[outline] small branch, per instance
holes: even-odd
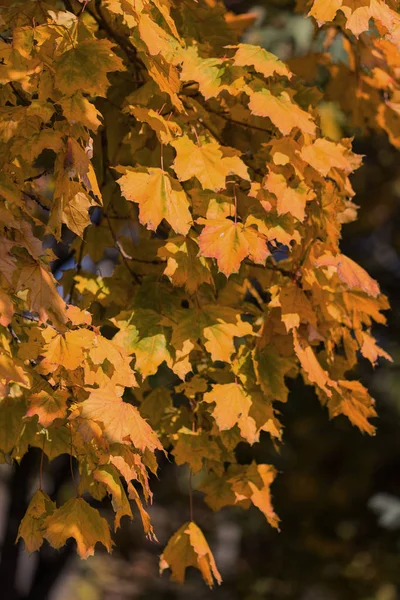
[[[81,271],[82,267],[82,262],[84,249],[86,237],[86,235],[87,227],[84,231],[79,250],[78,260],[76,266],[76,276],[77,274],[78,276]],[[69,295],[69,303],[72,304],[73,302],[73,295],[76,285],[76,280],[74,275],[71,285]]]
[[[253,267],[263,269],[267,269],[275,271],[280,273],[285,276],[289,277],[293,279],[295,277],[295,273],[292,271],[280,268],[275,264],[272,263],[263,265],[250,262],[250,261],[245,260],[244,263],[245,265]]]
[[[31,103],[23,94],[14,84],[13,82],[9,82],[12,89],[21,102],[24,106],[30,106]]]
[[[72,432],[71,423],[69,423],[68,426],[70,434],[70,470],[72,479],[76,494],[76,498],[80,496],[78,487],[76,481],[73,466],[73,447]]]
[[[35,202],[44,210],[49,212],[50,210],[50,208],[46,206],[33,194],[27,192],[23,190],[21,190],[23,194]]]
[[[44,454],[44,450],[46,439],[46,435],[44,435],[43,438],[42,451],[40,460],[39,475],[39,489],[42,490],[43,488],[43,468]]]
[[[34,181],[41,178],[42,177],[47,174],[48,174],[48,170],[46,168],[42,173],[32,176],[24,180],[25,183]]]
[[[105,215],[111,235],[112,235],[115,245],[118,250],[123,261],[126,267],[129,271],[132,276],[135,283],[141,283],[141,279],[131,268],[129,264],[128,259],[126,253],[122,249],[108,215]]]
[[[245,128],[251,129],[271,134],[271,129],[264,128],[259,126],[239,121],[230,117],[229,117],[223,113],[219,112],[208,107],[207,106],[207,110],[212,113],[220,117],[228,122],[241,126]]]

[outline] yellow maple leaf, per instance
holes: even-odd
[[[95,335],[91,330],[83,329],[68,331],[64,334],[58,333],[48,328],[43,330],[42,335],[46,343],[42,353],[44,358],[40,364],[40,371],[44,374],[51,373],[61,366],[69,370],[73,370],[79,367],[84,359],[86,350],[90,348],[95,339]]]
[[[377,345],[375,338],[366,331],[362,331],[360,332],[356,332],[356,337],[360,344],[360,348],[362,355],[370,361],[373,366],[378,362],[379,357],[383,357],[391,362],[394,362],[390,355]]]
[[[65,390],[57,390],[51,393],[43,390],[28,397],[29,407],[26,416],[30,417],[34,415],[38,415],[38,421],[42,426],[46,428],[53,423],[54,420],[58,418],[65,418],[67,413],[67,406],[68,392]]]
[[[275,195],[277,199],[276,209],[279,215],[283,215],[289,213],[302,222],[304,221],[306,204],[315,197],[315,193],[302,181],[296,186],[289,186],[285,176],[270,170],[264,181],[263,187],[271,193]]]
[[[214,361],[220,360],[229,363],[232,355],[235,351],[234,337],[242,337],[255,334],[251,324],[242,320],[239,313],[234,309],[228,307],[209,305],[203,306],[205,328],[203,328],[203,334],[205,341],[205,346]]]
[[[244,491],[244,496],[248,498],[264,515],[272,527],[278,528],[279,518],[276,514],[272,505],[270,487],[276,476],[277,471],[273,466],[265,464],[256,465],[253,463],[248,470],[247,476],[248,480],[248,485],[251,491],[250,495]],[[241,485],[231,480],[233,490],[240,498],[243,492]],[[257,472],[253,475],[254,466]]]
[[[280,305],[282,313],[282,320],[288,332],[294,328],[298,328],[301,322],[308,323],[316,327],[316,316],[314,312],[310,301],[305,294],[303,290],[296,285],[286,285],[288,286],[282,287],[277,298],[270,303],[270,306],[276,306]]]
[[[315,262],[316,267],[331,267],[334,272],[336,272],[340,279],[351,289],[360,289],[370,296],[377,297],[380,293],[380,289],[378,283],[370,277],[365,270],[351,259],[342,254],[333,255],[328,253],[319,257]]]
[[[204,394],[203,401],[210,403],[215,403],[215,407],[211,412],[218,426],[221,431],[230,429],[237,424],[240,430],[242,437],[252,444],[257,441],[259,436],[257,432],[256,424],[253,418],[248,415],[252,405],[251,398],[247,393],[242,386],[236,383],[230,383],[226,384],[218,384],[214,385],[211,391]]]
[[[142,452],[148,449],[153,452],[157,449],[163,449],[156,435],[150,426],[141,416],[138,410],[133,406],[123,401],[114,388],[110,387],[104,387],[100,389],[92,390],[88,399],[84,401],[80,404],[81,412],[82,417],[98,421],[103,425],[105,437],[112,442],[118,442],[124,444],[132,444]]]
[[[64,545],[70,537],[75,538],[77,545],[77,551],[82,559],[86,559],[94,554],[95,545],[98,541],[103,544],[110,553],[113,544],[111,539],[109,527],[106,519],[100,516],[99,511],[92,507],[82,498],[73,498],[57,509],[49,516],[44,520],[44,536],[54,548],[58,549]]]
[[[222,77],[224,70],[223,66],[224,60],[217,58],[199,58],[197,45],[188,46],[182,54],[182,64],[180,76],[182,81],[196,81],[199,85],[199,90],[206,100],[212,97],[216,97],[226,86],[222,86]]]
[[[375,401],[369,394],[367,389],[358,381],[352,380],[353,381],[338,380],[339,387],[338,391],[334,393],[333,397],[328,404],[329,412],[332,419],[340,414],[346,415],[352,424],[358,427],[362,432],[366,432],[370,435],[374,435],[375,427],[367,420],[377,416],[375,409]]]
[[[114,530],[116,531],[120,526],[120,521],[123,516],[127,516],[132,519],[133,517],[129,502],[117,471],[112,465],[103,465],[94,470],[93,476],[95,480],[105,485],[109,494],[111,493],[113,509],[115,513]]]
[[[263,48],[254,45],[241,43],[236,46],[227,46],[230,48],[235,48],[236,52],[233,58],[234,64],[238,66],[253,66],[255,70],[261,73],[266,77],[269,77],[275,74],[290,78],[292,75],[287,66],[273,54]]]
[[[308,163],[322,175],[326,178],[331,168],[337,168],[343,170],[346,174],[350,173],[359,167],[362,161],[362,157],[352,152],[342,144],[333,142],[323,138],[319,138],[311,144],[303,146],[299,153],[302,159]]]
[[[179,125],[173,121],[165,119],[162,115],[152,109],[138,106],[132,106],[130,105],[124,109],[124,111],[134,115],[137,120],[148,124],[155,132],[159,140],[163,144],[167,144],[173,141],[178,136],[182,134],[182,131]]]
[[[0,381],[7,384],[11,381],[15,382],[25,387],[29,387],[31,383],[30,377],[23,367],[22,363],[14,358],[13,356],[9,355],[4,352],[0,352]]]
[[[168,276],[174,285],[179,286],[184,286],[188,293],[193,293],[204,283],[212,284],[212,276],[209,263],[205,258],[198,256],[198,248],[195,242],[187,237],[175,237],[170,239],[158,251],[158,256],[167,259],[167,266],[164,271],[164,275]]]
[[[66,119],[72,124],[77,123],[81,123],[89,129],[96,132],[101,123],[102,115],[96,108],[87,98],[83,96],[81,92],[78,92],[69,96],[63,96],[59,102],[63,110],[63,113]]]
[[[48,319],[56,325],[62,326],[67,322],[67,318],[65,302],[58,293],[56,287],[54,278],[50,272],[39,262],[31,261],[32,262],[20,270],[17,285],[17,290],[28,290],[28,303],[30,310],[39,314],[41,321],[46,322]]]
[[[17,542],[21,537],[24,541],[26,550],[31,553],[39,549],[43,543],[44,529],[44,519],[48,516],[56,509],[56,505],[43,490],[37,490],[32,497],[25,514],[20,524],[18,531]]]
[[[270,254],[264,236],[260,235],[257,230],[242,223],[236,223],[230,219],[207,219],[201,218],[196,221],[205,226],[198,239],[200,250],[200,254],[206,257],[215,258],[221,272],[228,276],[239,271],[240,266],[242,261],[247,257],[254,262],[260,264],[265,264],[266,259]]]
[[[139,204],[139,214],[140,222],[155,231],[164,218],[177,233],[186,235],[190,228],[192,220],[189,208],[189,202],[186,194],[178,182],[162,169],[156,168],[150,168],[146,170],[127,167],[121,167],[117,169],[125,174],[118,181],[123,196],[128,200]]]
[[[400,17],[387,3],[382,0],[370,0],[366,3],[355,0],[333,0],[331,3],[324,0],[314,0],[313,5],[308,15],[313,16],[321,25],[328,21],[333,21],[336,15],[337,11],[341,10],[345,16],[346,20],[346,28],[352,32],[357,37],[362,33],[369,30],[371,18],[383,25],[389,33],[396,33],[400,26]]]
[[[312,348],[306,339],[299,336],[296,329],[293,329],[294,348],[302,368],[308,379],[311,383],[315,383],[328,397],[332,396],[332,388],[337,388],[337,384],[329,376],[328,372],[324,370],[318,361]]]
[[[288,135],[295,126],[305,133],[314,135],[316,130],[316,126],[310,114],[301,109],[290,97],[288,93],[283,91],[278,95],[273,95],[268,89],[264,89],[258,92],[249,92],[250,96],[249,107],[253,114],[257,116],[268,117],[276,127],[280,130],[283,135]]]
[[[90,358],[94,365],[104,365],[105,361],[111,364],[111,368],[106,369],[107,374],[112,384],[128,387],[138,386],[137,385],[134,373],[130,365],[132,359],[116,339],[110,340],[100,335],[96,335],[92,346],[89,350]],[[90,385],[96,385],[96,375]],[[89,385],[89,380],[85,382]]]
[[[194,567],[200,570],[205,581],[212,588],[214,579],[220,584],[222,580],[215,563],[214,558],[201,530],[193,521],[184,524],[170,539],[163,553],[160,558],[160,573],[169,568],[172,572],[171,579],[180,583],[184,583],[186,568],[190,566]]]
[[[247,168],[243,161],[237,156],[224,156],[221,146],[216,142],[207,142],[203,138],[199,138],[199,144],[194,143],[188,136],[182,136],[171,142],[177,153],[175,160],[172,166],[176,173],[180,181],[185,181],[194,177],[198,179],[204,189],[217,190],[225,188],[226,184],[226,177],[231,174],[237,175],[244,179],[249,180]]]

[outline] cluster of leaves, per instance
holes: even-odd
[[[292,69],[313,84],[317,83],[324,87],[324,100],[335,102],[349,119],[353,127],[362,132],[369,131],[386,131],[390,141],[396,148],[400,148],[400,91],[399,68],[400,28],[400,16],[397,11],[399,2],[393,1],[375,0],[363,3],[352,1],[298,0],[297,4],[298,10],[308,12],[323,28],[324,34],[321,44],[317,51],[293,60]]]
[[[169,451],[178,465],[187,464],[193,473],[203,471],[199,488],[212,510],[231,505],[256,506],[274,528],[279,524],[269,496],[276,469],[271,464],[239,464],[234,451],[239,443],[255,444],[263,433],[279,444],[283,435],[276,402],[288,401],[287,377],[301,376],[313,387],[332,418],[343,413],[361,430],[373,434],[374,402],[361,382],[347,377],[360,353],[374,365],[380,356],[388,357],[370,333],[373,321],[383,323],[387,300],[364,270],[340,252],[341,226],[357,216],[349,174],[362,163],[347,138],[337,142],[322,136],[317,108],[322,96],[316,88],[302,83],[277,57],[258,47],[238,43],[243,21],[228,14],[218,0],[122,0],[46,2],[10,0],[1,13],[0,115],[1,159],[0,188],[1,249],[0,254],[0,447],[2,459],[19,461],[30,447],[39,447],[49,460],[68,453],[80,467],[75,496],[59,508],[42,489],[41,479],[19,530],[29,552],[38,549],[45,539],[57,549],[74,536],[80,557],[91,556],[98,541],[110,551],[112,543],[108,522],[82,497],[100,500],[110,495],[117,529],[123,516],[132,517],[131,500],[136,504],[147,536],[156,538],[143,503],[152,500],[148,474],[157,472],[156,451]],[[221,580],[209,548],[192,517],[168,542],[160,564],[182,582],[186,566],[198,566],[208,584]],[[367,16],[335,2],[348,19],[326,27],[359,33],[372,17],[376,26],[367,43],[385,48],[394,43],[396,14],[385,2],[372,0]],[[54,279],[56,244],[69,247],[69,261]],[[335,12],[317,0],[310,12],[320,23],[334,19]],[[119,253],[110,275],[101,275],[105,258]],[[383,104],[370,98],[368,107],[396,111],[392,99]],[[169,373],[169,388],[158,384],[164,372]]]

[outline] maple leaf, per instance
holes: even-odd
[[[159,90],[168,94],[173,105],[177,108],[179,112],[184,112],[184,107],[178,95],[180,88],[179,74],[176,66],[166,61],[161,54],[155,56],[147,55],[141,52],[140,56],[146,66],[150,76],[158,86]]]
[[[82,417],[98,421],[103,425],[105,437],[112,442],[117,442],[125,444],[131,443],[142,452],[147,448],[152,452],[157,449],[163,449],[156,435],[150,426],[141,416],[138,410],[133,406],[123,401],[113,388],[102,388],[97,390],[92,390],[88,399],[81,403],[81,413]]]
[[[346,28],[350,30],[356,37],[365,31],[368,31],[370,27],[370,20],[373,19],[384,26],[389,32],[398,30],[400,23],[399,15],[389,7],[386,3],[381,0],[371,0],[367,3],[361,3],[356,0],[335,0],[331,3],[328,3],[323,0],[314,0],[313,5],[309,13],[312,16],[321,24],[328,21],[332,21],[335,18],[337,11],[341,10],[345,16],[346,20]]]
[[[149,515],[143,506],[138,493],[131,483],[128,483],[128,488],[129,498],[135,501],[141,517],[143,528],[148,539],[158,542],[157,538],[152,527]]]
[[[94,471],[94,479],[99,482],[103,483],[112,497],[112,504],[115,515],[115,520],[114,529],[117,530],[120,526],[120,521],[123,516],[128,516],[132,519],[133,517],[129,502],[116,469],[110,465],[103,465]]]
[[[182,134],[182,130],[178,124],[172,121],[166,119],[156,111],[142,107],[136,106],[129,106],[124,110],[134,115],[137,120],[147,123],[155,132],[159,140],[163,144],[167,144],[173,141],[177,136]]]
[[[6,328],[11,322],[14,311],[14,306],[10,298],[5,290],[0,290],[0,324]]]
[[[235,48],[236,52],[233,58],[234,64],[238,66],[253,66],[255,70],[261,73],[266,77],[269,77],[276,74],[285,77],[290,78],[292,74],[285,64],[273,54],[261,47],[249,44],[239,44],[236,46],[227,46],[230,48]]]
[[[215,407],[211,413],[216,421],[217,425],[221,431],[230,429],[237,424],[240,430],[242,437],[252,444],[258,440],[257,428],[254,419],[248,415],[252,405],[251,398],[243,387],[236,383],[229,383],[227,384],[218,384],[214,385],[211,391],[206,393],[203,398],[204,402],[215,403]]]
[[[316,260],[316,267],[332,267],[334,271],[336,271],[340,279],[351,289],[359,289],[363,291],[367,294],[373,297],[377,297],[380,293],[380,288],[376,281],[371,278],[365,270],[351,259],[342,254],[333,255],[329,254],[325,254]]]
[[[123,196],[128,200],[139,204],[139,214],[141,223],[145,225],[152,230],[156,230],[162,220],[166,219],[173,229],[178,233],[186,235],[190,228],[192,221],[187,197],[180,184],[162,169],[154,168],[143,170],[124,167],[119,169],[125,173],[118,181]]]
[[[253,352],[253,360],[258,383],[266,396],[271,397],[282,402],[286,402],[288,397],[288,389],[285,383],[285,375],[290,371],[293,366],[292,362],[287,358],[280,356],[276,348],[267,346],[260,350],[256,348]]]
[[[98,365],[103,366],[108,363],[107,374],[111,384],[123,386],[136,386],[137,384],[132,368],[130,367],[131,359],[128,354],[115,338],[113,340],[109,340],[103,336],[97,335],[94,340],[93,344],[89,350],[89,356],[94,365]],[[89,385],[94,385],[98,383],[95,376],[89,380],[89,373],[85,381]]]
[[[56,325],[63,325],[67,320],[65,304],[55,287],[54,279],[52,275],[43,265],[33,260],[32,262],[20,270],[17,285],[17,290],[28,290],[28,303],[30,310],[38,313],[41,320],[45,323],[48,319]]]
[[[165,361],[170,367],[172,359],[168,345],[166,328],[161,325],[159,315],[151,310],[141,309],[131,313],[128,321],[118,321],[117,323],[120,330],[113,339],[116,343],[121,345],[128,353],[135,355],[135,368],[144,378],[156,373],[159,366]]]
[[[302,222],[304,221],[306,204],[315,197],[314,192],[303,182],[294,187],[288,185],[285,177],[281,174],[270,171],[264,181],[264,188],[275,195],[277,199],[277,203],[276,208],[279,215],[283,215],[289,213]]]
[[[193,293],[204,283],[212,284],[212,276],[209,264],[202,256],[197,257],[198,252],[198,248],[195,242],[187,237],[176,237],[169,238],[165,245],[158,250],[158,256],[167,259],[167,266],[164,271],[164,275],[168,276],[174,285],[179,286],[184,286],[188,293]]]
[[[226,474],[222,477],[217,477],[211,473],[200,486],[200,490],[207,494],[205,500],[210,507],[214,510],[218,510],[225,506],[234,505],[239,505],[247,509],[251,502],[263,513],[271,526],[277,528],[279,523],[279,519],[272,506],[270,487],[276,476],[276,469],[270,465],[262,464],[258,465],[254,462],[249,465],[242,465],[234,464],[229,466]]]
[[[85,229],[90,224],[89,208],[95,204],[81,184],[75,181],[71,181],[67,175],[57,179],[56,186],[54,194],[52,210],[48,224],[48,229],[56,238],[60,238],[62,223],[65,223],[70,230],[80,236],[82,236]]]
[[[28,398],[29,406],[26,416],[30,417],[34,415],[38,415],[38,420],[41,425],[46,428],[53,423],[54,420],[58,418],[65,418],[67,413],[67,405],[68,393],[64,390],[57,390],[52,393],[42,390],[42,391],[32,395]]]
[[[222,78],[224,71],[224,60],[217,58],[203,58],[199,57],[197,44],[187,48],[182,56],[182,63],[180,77],[182,81],[196,81],[199,85],[199,90],[206,100],[212,97],[216,97],[226,86],[222,85]]]
[[[22,399],[11,398],[6,396],[0,400],[0,450],[5,454],[10,454],[18,443],[21,435],[21,431],[24,425],[23,421],[26,411],[26,402]]]
[[[257,232],[253,227],[247,227],[242,223],[235,222],[229,219],[209,219],[199,218],[196,222],[205,225],[198,239],[201,255],[211,258],[216,258],[219,270],[228,277],[233,273],[238,272],[242,262],[247,256],[254,262],[260,264],[264,264],[270,253],[267,247],[264,237]]]
[[[96,96],[105,96],[110,83],[107,77],[107,73],[113,71],[120,71],[125,69],[122,61],[112,50],[113,45],[108,39],[88,39],[81,42],[72,49],[65,52],[55,61],[55,81],[56,85],[61,92],[68,96],[81,92]]]
[[[270,490],[270,486],[276,477],[276,469],[269,465],[261,464],[257,466],[257,471],[262,481],[262,485],[254,482],[250,479],[248,483],[251,490],[250,500],[264,515],[270,524],[270,525],[278,529],[279,517],[276,515],[272,506]]]
[[[263,89],[262,91],[250,93],[249,107],[253,114],[262,117],[268,117],[276,127],[280,130],[283,135],[287,135],[291,133],[292,129],[296,127],[305,133],[315,135],[316,126],[311,116],[292,101],[288,93],[283,91],[278,95],[273,95],[268,89]]]
[[[4,383],[8,383],[12,381],[21,385],[25,387],[29,387],[30,383],[30,379],[27,372],[23,368],[22,364],[20,364],[11,356],[1,352],[0,357],[0,378]]]
[[[199,143],[195,144],[188,136],[183,136],[171,142],[170,146],[173,146],[177,153],[175,160],[172,166],[181,182],[196,177],[204,189],[219,190],[225,188],[226,177],[231,174],[235,174],[244,179],[249,180],[247,168],[239,156],[224,156],[220,145],[216,142],[207,142],[202,138],[199,139]]]
[[[203,468],[203,460],[219,461],[221,458],[221,452],[219,447],[210,437],[207,433],[193,431],[183,426],[178,432],[178,438],[173,450],[173,454],[177,465],[181,465],[185,463],[189,464],[192,471],[195,473],[199,471]]]
[[[39,489],[34,494],[31,499],[25,514],[20,524],[18,531],[17,542],[21,537],[24,541],[26,550],[31,553],[36,551],[42,546],[45,528],[44,527],[45,518],[50,515],[56,510],[56,506],[45,492]]]
[[[316,384],[328,397],[332,397],[332,392],[331,388],[337,387],[335,382],[331,380],[328,373],[322,367],[318,361],[312,348],[306,339],[300,337],[294,328],[293,333],[294,349],[304,371],[309,381]]]
[[[46,344],[42,353],[44,358],[40,364],[40,371],[45,374],[55,371],[61,365],[65,368],[71,370],[78,368],[83,361],[85,356],[85,351],[95,342],[95,336],[93,332],[83,329],[68,331],[64,334],[58,333],[50,329],[45,329],[42,334]]]
[[[270,302],[270,306],[281,306],[282,320],[288,332],[295,328],[299,328],[301,321],[312,325],[315,327],[317,326],[316,317],[312,305],[302,289],[295,285],[282,287],[277,298]]]
[[[346,173],[350,173],[361,166],[362,157],[353,153],[342,144],[338,144],[322,138],[317,138],[312,144],[303,146],[299,154],[303,160],[308,163],[322,175],[326,177],[332,168],[337,168],[342,170]]]
[[[240,316],[235,310],[228,307],[216,307],[212,305],[207,305],[203,307],[205,319],[205,326],[202,333],[205,340],[205,346],[214,361],[220,360],[226,362],[230,362],[231,357],[235,350],[234,341],[234,337],[241,337],[254,334],[252,326],[247,322],[241,320]]]
[[[363,331],[358,335],[356,334],[357,339],[361,339],[360,347],[362,355],[370,361],[373,366],[378,362],[379,357],[383,357],[393,363],[393,360],[389,354],[382,349],[376,344],[376,339],[368,333]]]
[[[53,547],[58,549],[64,545],[70,537],[75,538],[77,545],[77,550],[81,558],[86,559],[94,554],[95,545],[98,542],[102,543],[109,552],[113,544],[110,535],[109,527],[106,520],[100,516],[99,511],[90,506],[83,498],[73,498],[57,509],[49,516],[44,521],[44,536]]]
[[[101,123],[101,114],[91,102],[87,98],[83,96],[81,92],[78,92],[70,96],[63,96],[60,100],[60,104],[63,110],[63,113],[67,120],[73,124],[76,123],[81,123],[89,129],[96,132]]]
[[[216,566],[214,558],[201,530],[193,521],[184,524],[170,539],[160,558],[160,573],[169,568],[172,570],[171,579],[181,583],[184,583],[186,568],[190,566],[194,567],[200,570],[205,581],[211,588],[215,579],[219,585],[222,580]]]
[[[215,306],[211,304],[206,304],[201,307],[197,307],[192,310],[180,311],[177,316],[177,322],[172,323],[173,329],[171,344],[178,352],[182,350],[189,339],[194,345],[200,337],[206,349],[210,354],[213,361],[224,361],[229,363],[232,355],[235,351],[235,337],[242,337],[255,334],[251,324],[242,320],[239,312],[233,308],[222,306]]]
[[[375,431],[375,427],[367,420],[377,416],[374,406],[375,402],[371,397],[365,387],[358,381],[348,381],[340,380],[338,383],[340,387],[338,393],[334,393],[333,399],[329,401],[328,406],[331,418],[333,418],[341,414],[347,416],[349,420],[363,432],[374,435]]]

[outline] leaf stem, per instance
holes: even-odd
[[[74,472],[73,465],[73,454],[72,456],[73,449],[72,430],[71,425],[69,422],[68,426],[70,434],[70,457],[69,459],[71,476],[73,483],[76,495],[76,497],[80,497],[79,491]]]
[[[193,499],[192,480],[192,469],[189,469],[189,500],[190,516],[190,520],[192,523],[194,519],[193,514]]]
[[[109,229],[114,241],[115,245],[118,250],[122,260],[132,276],[135,283],[141,283],[141,280],[137,273],[134,272],[131,268],[128,261],[127,256],[121,247],[114,229],[111,223],[109,216],[105,214]]]
[[[44,454],[44,450],[46,439],[46,435],[44,435],[43,440],[41,456],[40,460],[39,475],[39,490],[42,490],[43,488],[43,468]]]

